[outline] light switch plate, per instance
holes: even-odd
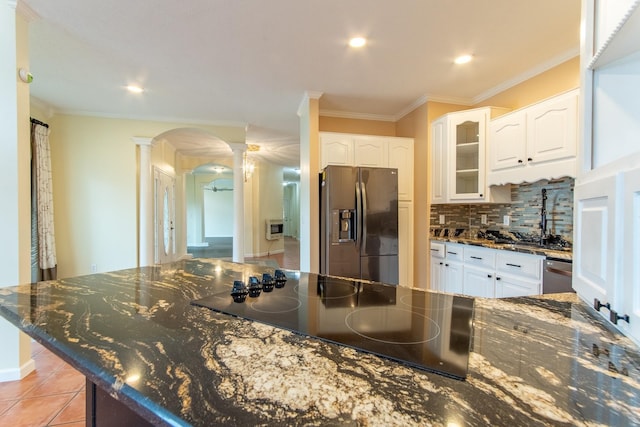
[[[441,215],[443,214],[439,215],[439,224],[441,225],[445,224],[445,215]]]
[[[503,218],[503,223],[505,226],[509,226],[510,224],[510,216],[508,215],[504,215]]]
[[[481,214],[481,224],[482,224],[486,225],[487,223],[487,215],[485,214]]]

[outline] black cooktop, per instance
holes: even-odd
[[[436,293],[409,288],[330,277],[315,274],[284,271],[286,277],[279,280],[268,274],[263,277],[247,277],[246,282],[238,281],[216,286],[217,290],[214,294],[192,302],[192,304],[242,318],[257,321],[336,343],[405,363],[412,366],[460,379],[466,379],[472,330],[473,298]]]

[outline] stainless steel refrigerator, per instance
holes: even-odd
[[[397,169],[387,168],[373,168],[338,166],[328,166],[320,174],[320,273],[344,277],[376,281],[397,285],[399,281],[398,250],[398,188]]]

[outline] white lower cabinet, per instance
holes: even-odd
[[[541,294],[541,283],[518,279],[518,278],[507,276],[497,276],[496,279],[495,296],[498,298],[513,297],[522,296],[537,295]]]
[[[498,251],[496,259],[496,297],[500,298],[533,295],[537,295],[542,293],[542,286],[543,264],[545,258],[543,256],[515,253],[507,251]]]
[[[538,295],[542,292],[542,275],[544,256],[519,253],[503,250],[450,243],[431,242],[431,290],[463,294],[476,297],[495,298]]]
[[[465,265],[464,270],[464,294],[472,296],[491,298],[495,297],[495,288],[494,271],[489,269]]]

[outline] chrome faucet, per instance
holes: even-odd
[[[541,217],[540,226],[541,231],[540,242],[540,246],[545,246],[547,242],[548,238],[547,233],[547,214],[546,207],[547,195],[547,191],[544,187],[542,190]]]

